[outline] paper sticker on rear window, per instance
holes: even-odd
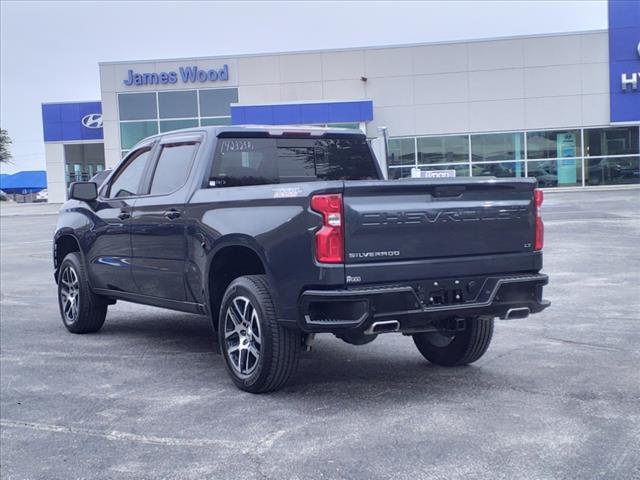
[[[246,152],[253,151],[255,148],[253,143],[251,139],[225,139],[221,140],[220,151],[224,153],[225,152]]]

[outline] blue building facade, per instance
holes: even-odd
[[[610,108],[611,122],[640,122],[640,1],[618,0],[609,0],[608,9],[609,29],[608,27],[609,49],[610,96]]]

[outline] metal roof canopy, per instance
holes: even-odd
[[[2,175],[0,178],[0,189],[7,193],[15,193],[19,194],[30,193],[34,193],[47,188],[47,182],[46,173],[43,169],[36,171],[23,171],[10,175]]]

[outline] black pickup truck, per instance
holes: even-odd
[[[540,211],[543,196],[533,179],[474,178],[385,180],[363,133],[343,129],[271,127],[207,127],[171,132],[147,138],[134,147],[104,183],[78,182],[71,185],[68,200],[61,209],[54,240],[54,266],[61,316],[66,328],[73,333],[96,332],[102,327],[109,305],[122,300],[210,316],[228,372],[239,389],[260,393],[281,388],[295,371],[300,350],[309,349],[316,333],[330,333],[353,345],[367,344],[383,333],[396,332],[411,336],[423,357],[436,364],[452,366],[473,363],[485,353],[493,334],[494,318],[523,318],[549,306],[541,292],[549,277],[540,273],[542,266],[543,227]]]

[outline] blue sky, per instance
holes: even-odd
[[[499,1],[356,2],[151,2],[74,2],[3,1],[0,5],[1,33],[0,125],[8,131],[14,142],[12,149],[15,165],[1,168],[3,172],[44,168],[44,149],[40,111],[41,102],[91,100],[100,99],[98,62],[107,61],[305,50],[455,40],[533,34],[605,29],[607,24],[606,1]]]

